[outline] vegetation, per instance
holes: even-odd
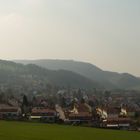
[[[140,138],[140,134],[137,132],[118,131],[112,130],[106,130],[90,128],[83,127],[65,126],[53,125],[34,123],[16,122],[10,122],[0,121],[0,139],[3,140],[130,140],[134,139],[135,140],[139,140]]]
[[[8,61],[0,60],[0,89],[2,89],[2,91],[9,88],[13,90],[12,92],[15,93],[21,92],[21,94],[29,93],[33,93],[35,91],[42,92],[49,90],[48,88],[49,86],[47,85],[51,85],[51,87],[56,87],[63,88],[61,87],[69,88],[67,87],[76,88],[90,88],[99,87],[97,83],[95,83],[91,80],[73,72],[62,70],[54,71],[56,70],[49,70],[32,64],[26,65],[19,64],[12,62]]]
[[[26,64],[35,64],[42,67],[49,69],[55,70],[59,70],[62,69],[72,71],[80,74],[92,80],[97,81],[98,81],[98,83],[102,85],[106,88],[117,89],[115,88],[122,89],[140,89],[140,80],[139,78],[127,73],[121,74],[116,72],[104,71],[96,66],[89,63],[80,62],[68,60],[29,60],[25,61],[16,61],[18,62]]]

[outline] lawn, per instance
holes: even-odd
[[[12,122],[0,121],[0,140],[140,140],[140,133],[138,132],[119,131],[111,130],[106,130],[90,128],[80,127],[65,126],[59,125],[53,125],[34,123],[15,122]]]

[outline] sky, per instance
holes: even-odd
[[[87,62],[89,62],[105,70],[120,72],[128,72],[137,76],[140,76],[140,62],[139,64],[140,56],[140,0],[0,0],[0,59],[12,60],[15,59],[69,59]]]

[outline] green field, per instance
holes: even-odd
[[[10,122],[0,121],[0,140],[140,140],[140,133],[138,132],[119,131],[109,130],[96,129],[92,128],[78,127],[65,126],[57,125],[53,125],[34,123],[15,122]]]

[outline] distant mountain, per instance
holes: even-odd
[[[16,90],[18,86],[19,87],[24,89],[28,88],[30,90],[37,90],[46,88],[46,84],[50,84],[54,86],[63,87],[82,88],[101,88],[101,85],[96,82],[85,77],[81,75],[70,71],[62,70],[49,70],[45,68],[40,67],[34,64],[22,65],[24,64],[19,64],[9,61],[0,60],[0,87],[6,87],[10,88],[11,87],[15,87]]]
[[[96,81],[102,85],[106,88],[111,89],[140,89],[140,78],[134,76],[126,73],[122,74],[115,72],[104,71],[96,66],[89,63],[73,61],[71,60],[19,60],[15,62],[17,62],[25,64],[35,64],[44,68],[46,68],[52,70],[66,70],[74,72],[84,76],[88,78],[89,79]]]

